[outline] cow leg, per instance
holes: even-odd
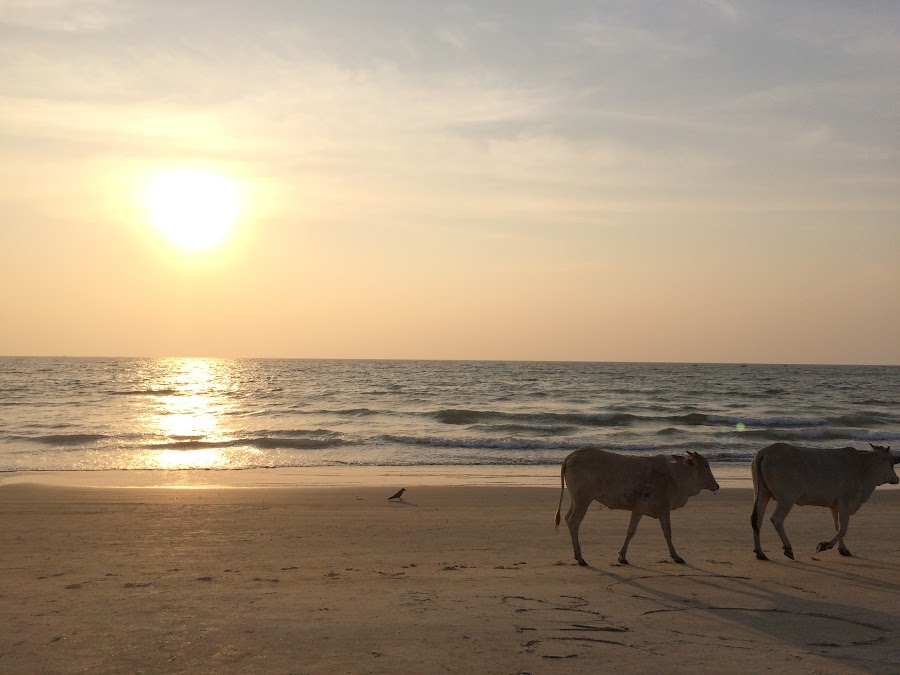
[[[685,562],[677,553],[672,542],[671,533],[670,512],[665,512],[660,514],[659,519],[661,527],[669,549],[670,555],[675,563],[684,564]]]
[[[771,521],[783,543],[784,551],[784,555],[793,560],[794,558],[792,547],[784,529],[784,521],[789,513],[793,506],[793,500],[786,499],[778,502],[775,510],[771,518]]]
[[[841,538],[838,543],[839,545],[839,553],[843,556],[853,556],[849,550],[844,543],[843,538]],[[836,532],[840,530],[839,516],[839,512],[838,508],[834,507],[831,510],[833,516],[835,528]]]
[[[819,543],[816,550],[819,552],[830,549],[838,542],[840,542],[839,551],[842,555],[849,556],[850,552],[843,543],[843,538],[847,531],[849,522],[849,511],[844,505],[840,505],[837,509],[832,509],[833,514],[837,531],[836,535],[829,541]]]
[[[579,503],[573,496],[571,507],[565,516],[567,525],[569,529],[572,541],[574,556],[579,565],[584,566],[588,566],[582,557],[578,534],[579,527],[591,503],[591,499]]]
[[[771,497],[771,493],[763,487],[760,486],[751,519],[754,535],[754,549],[757,559],[762,560],[769,560],[761,548],[760,535],[761,524]]]
[[[630,520],[625,540],[619,554],[618,560],[620,564],[627,565],[628,563],[626,556],[628,545],[635,533],[639,522],[641,520],[642,514],[636,511],[632,511]]]

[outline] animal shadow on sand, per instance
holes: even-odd
[[[900,672],[900,647],[896,638],[900,628],[900,616],[861,606],[855,607],[810,596],[819,594],[802,588],[802,577],[810,573],[823,574],[866,593],[876,591],[896,597],[895,607],[900,601],[900,587],[848,569],[825,569],[820,565],[802,563],[800,574],[787,576],[754,574],[753,578],[707,570],[688,564],[671,573],[631,565],[629,571],[638,573],[627,576],[611,570],[589,569],[609,583],[608,590],[628,595],[648,605],[637,618],[646,627],[678,634],[680,639],[700,645],[719,645],[738,650],[769,651],[773,644],[790,644],[799,652],[843,662],[851,667],[877,672]],[[893,565],[873,561],[873,570],[896,569]],[[778,563],[796,569],[797,563]]]
[[[834,578],[836,582],[843,583],[849,578],[853,584],[871,590],[889,592],[900,595],[900,564],[895,564],[862,558],[854,554],[852,561],[845,563],[840,570],[822,565],[819,558],[812,558],[814,562],[798,561],[793,563],[785,562],[785,564],[792,564],[801,566],[805,573],[825,576]],[[864,575],[855,567],[864,567],[867,571],[871,571],[873,575]],[[851,566],[855,568],[851,570],[846,569]],[[894,579],[899,581],[890,581]]]

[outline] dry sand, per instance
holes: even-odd
[[[387,487],[276,489],[91,489],[23,484],[0,485],[0,673],[74,672],[161,673],[184,672],[511,673],[684,672],[900,672],[900,490],[879,490],[851,521],[847,543],[856,557],[812,551],[833,529],[830,512],[816,507],[796,508],[786,523],[799,559],[787,560],[768,521],[762,541],[773,562],[754,560],[749,519],[753,493],[742,488],[697,496],[673,515],[674,540],[687,565],[670,563],[657,521],[644,519],[629,549],[630,566],[616,565],[629,514],[593,505],[581,530],[587,569],[574,564],[568,532],[552,530],[559,489],[531,487],[446,487],[409,484],[404,503],[387,502]]]

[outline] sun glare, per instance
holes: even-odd
[[[145,194],[145,201],[148,221],[178,247],[187,251],[201,251],[211,248],[224,241],[237,222],[240,212],[240,196],[237,182],[225,176],[205,171],[184,170],[159,173],[148,182]]]

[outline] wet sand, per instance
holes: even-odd
[[[432,673],[713,672],[900,672],[900,490],[879,490],[852,520],[846,542],[856,556],[844,559],[834,550],[816,555],[814,546],[834,530],[828,510],[796,507],[786,523],[798,560],[786,560],[772,526],[766,521],[762,540],[772,562],[754,559],[749,519],[753,492],[735,487],[700,495],[673,514],[674,541],[687,565],[671,563],[657,521],[644,519],[629,549],[629,567],[616,564],[629,514],[592,506],[580,534],[588,569],[574,565],[568,531],[552,529],[560,489],[543,487],[403,485],[409,489],[402,504],[385,499],[401,484],[311,488],[101,489],[10,483],[0,485],[0,672]]]

